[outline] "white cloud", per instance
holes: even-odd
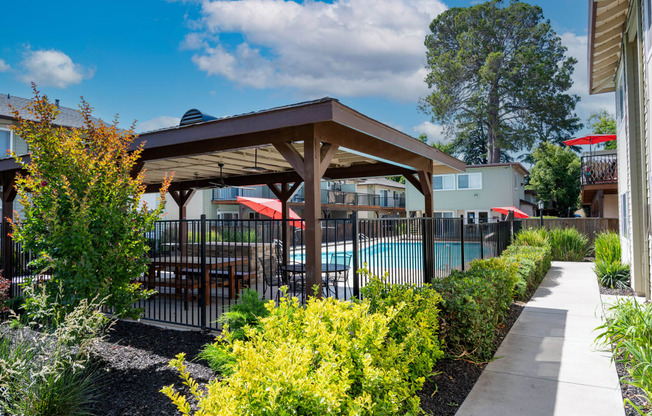
[[[567,32],[560,35],[563,45],[568,48],[567,55],[574,57],[577,61],[573,75],[574,83],[569,93],[580,95],[580,101],[577,105],[576,110],[582,121],[586,122],[590,114],[603,108],[613,114],[615,110],[614,93],[608,93],[593,95],[589,94],[588,68],[587,57],[587,36],[579,36],[571,32]]]
[[[446,141],[445,129],[444,126],[438,125],[433,123],[426,121],[412,128],[417,135],[426,134],[430,142],[442,141]]]
[[[221,76],[239,85],[256,88],[291,87],[306,95],[361,96],[382,96],[412,101],[428,94],[424,79],[426,74],[424,38],[430,22],[447,7],[439,0],[336,0],[332,3],[308,1],[301,4],[291,1],[267,0],[241,0],[237,1],[205,0],[202,4],[201,30],[188,34],[181,48],[201,48],[193,57],[193,62],[206,74]],[[219,34],[241,33],[246,40],[235,46],[218,42]]]
[[[165,116],[160,116],[143,122],[137,123],[135,130],[138,132],[142,132],[151,131],[178,125],[181,119],[177,117]]]
[[[20,75],[20,79],[26,83],[35,82],[40,86],[52,86],[60,88],[65,88],[71,85],[78,84],[84,79],[92,78],[94,74],[94,70],[82,66],[73,62],[69,56],[62,52],[54,49],[48,50],[37,50],[33,51],[28,49],[21,64],[25,71]]]
[[[8,64],[2,59],[0,59],[0,72],[6,72],[10,70],[11,68],[12,67]]]

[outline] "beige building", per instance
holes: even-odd
[[[618,210],[623,260],[631,265],[632,285],[637,294],[650,298],[651,245],[649,241],[651,234],[651,204],[652,150],[651,146],[652,122],[650,111],[652,100],[652,0],[590,0],[589,16],[588,56],[589,60],[589,86],[591,95],[615,91],[617,132],[617,190]]]
[[[434,213],[435,218],[450,218],[463,216],[466,223],[472,223],[495,222],[501,219],[501,214],[491,210],[492,207],[516,207],[529,214],[534,215],[536,204],[531,193],[526,197],[525,178],[530,173],[521,163],[497,163],[481,165],[468,165],[465,173],[433,175]],[[409,216],[421,216],[424,210],[424,204],[422,194],[409,182],[406,187],[406,209]]]

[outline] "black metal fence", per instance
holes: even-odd
[[[312,295],[313,288],[305,288],[306,258],[304,235],[305,221],[260,219],[240,220],[202,220],[158,221],[154,230],[146,235],[150,251],[151,263],[148,271],[139,281],[146,287],[157,292],[150,299],[141,301],[135,306],[144,308],[144,319],[211,329],[222,329],[218,319],[229,307],[239,301],[243,287],[253,289],[263,298],[276,300],[286,292],[304,302],[306,292]],[[371,274],[379,276],[386,275],[389,283],[410,283],[419,285],[448,275],[453,270],[464,270],[472,260],[498,256],[510,244],[513,232],[517,232],[520,226],[519,221],[465,225],[462,218],[401,218],[359,219],[320,219],[322,233],[321,256],[322,295],[345,299],[359,297]],[[19,286],[33,271],[29,266],[30,255],[15,243],[12,273],[12,295],[19,294]]]

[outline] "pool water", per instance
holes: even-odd
[[[391,243],[380,243],[360,248],[359,261],[360,267],[364,263],[371,267],[389,269],[397,268],[406,269],[423,269],[423,246],[421,242],[393,242]],[[458,268],[461,264],[460,242],[435,242],[435,268],[441,269]],[[343,262],[342,254],[353,255],[351,247],[347,246],[347,251],[338,251],[331,249],[322,252],[322,263]],[[480,243],[464,243],[464,259],[466,264],[473,259],[481,257]],[[291,257],[295,261],[304,262],[304,253],[298,253]],[[484,252],[488,252],[486,246]]]

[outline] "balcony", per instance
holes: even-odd
[[[618,184],[617,171],[617,155],[615,151],[607,151],[605,152],[598,152],[595,154],[582,156],[581,163],[581,184],[583,187],[587,185]]]
[[[393,195],[372,194],[321,189],[321,203],[333,205],[345,205],[368,206],[386,208],[405,208],[405,199],[404,195],[393,196]],[[213,201],[235,201],[237,196],[246,197],[271,198],[277,198],[266,186],[254,186],[250,187],[233,187],[218,189],[213,189],[212,198]],[[302,186],[290,200],[290,202],[301,203],[305,202],[304,190]]]
[[[235,201],[237,196],[244,197],[271,198],[276,198],[269,188],[265,186],[253,186],[251,187],[232,187],[217,189],[213,189],[212,196],[212,201]]]
[[[344,205],[367,206],[386,208],[405,208],[405,196],[386,196],[378,194],[371,194],[352,192],[328,190],[329,189],[321,189],[321,203],[331,205]],[[304,202],[304,198],[303,187],[292,197],[291,202]]]

